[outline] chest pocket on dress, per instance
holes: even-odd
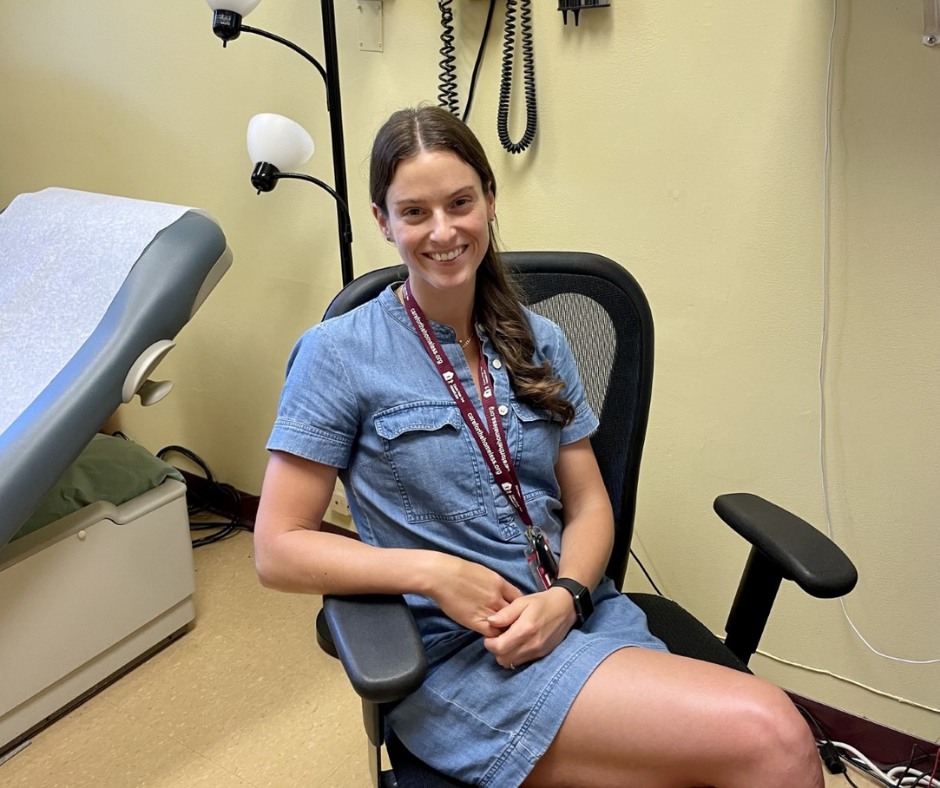
[[[561,423],[547,410],[536,409],[525,403],[512,398],[510,402],[513,411],[519,422],[519,429],[512,445],[513,458],[526,499],[545,493],[557,497],[558,492],[554,469],[558,458],[561,430]]]
[[[397,483],[408,522],[413,523],[433,520],[458,521],[482,515],[485,511],[484,486],[481,473],[485,470],[479,452],[455,405],[442,403],[417,403],[395,407],[374,416],[375,430],[383,441],[385,455]]]

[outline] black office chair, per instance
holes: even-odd
[[[622,590],[632,537],[639,469],[650,404],[653,363],[653,329],[651,312],[642,290],[629,273],[611,260],[592,254],[560,252],[504,253],[503,259],[518,278],[530,308],[559,324],[566,334],[580,370],[587,397],[600,421],[600,428],[591,440],[614,511],[616,537],[607,573]],[[740,493],[719,496],[713,504],[718,515],[753,546],[728,619],[724,644],[675,602],[653,594],[629,594],[647,615],[650,631],[666,643],[671,652],[748,672],[747,662],[756,649],[782,578],[792,580],[814,597],[831,598],[846,594],[856,585],[857,573],[850,559],[822,533],[794,515],[752,494]],[[317,624],[318,641],[323,649],[340,658],[350,680],[362,700],[365,725],[370,744],[370,767],[375,785],[384,788],[468,788],[421,763],[392,735],[386,743],[393,771],[381,770],[381,748],[384,738],[383,706],[407,696],[422,683],[428,665],[413,619],[401,596],[326,597]],[[404,267],[390,267],[364,275],[343,289],[328,309],[326,318],[340,315],[375,297],[388,285],[407,276]]]

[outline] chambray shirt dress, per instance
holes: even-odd
[[[325,321],[306,332],[294,348],[268,449],[282,451],[339,468],[359,534],[365,542],[382,547],[437,550],[488,566],[525,593],[538,591],[524,558],[525,539],[519,518],[495,482],[459,412],[391,287],[376,299],[343,316]],[[483,647],[482,636],[447,619],[430,597],[407,595],[428,655],[429,671],[422,687],[391,710],[388,720],[397,737],[419,758],[439,770],[469,784],[506,788],[518,787],[553,740],[578,692],[597,666],[614,651],[631,645],[666,651],[665,645],[648,632],[644,614],[604,577],[593,595],[596,611],[581,630],[573,629],[551,655],[513,670],[503,669]],[[560,446],[593,434],[598,422],[585,398],[577,368],[563,333],[555,324],[527,310],[535,341],[535,363],[547,358],[566,387],[565,396],[576,408],[576,418],[568,427],[514,398],[506,371],[487,336],[479,336],[492,375],[508,441],[531,518],[543,529],[557,553],[563,551],[559,489],[553,470]],[[430,323],[479,413],[482,409],[470,370],[451,327]]]

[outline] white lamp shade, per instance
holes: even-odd
[[[208,6],[214,11],[221,10],[225,10],[233,12],[245,17],[258,6],[261,0],[207,0]]]
[[[286,117],[275,114],[266,113],[253,116],[248,124],[247,137],[248,152],[253,164],[264,162],[272,164],[280,171],[289,171],[300,167],[312,156],[315,147],[313,139],[303,127]]]

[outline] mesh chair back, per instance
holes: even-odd
[[[558,324],[566,334],[578,365],[589,402],[600,420],[600,428],[591,440],[614,511],[616,537],[607,573],[621,589],[626,570],[634,520],[639,467],[648,419],[653,367],[653,330],[650,309],[641,288],[627,271],[612,261],[594,254],[563,252],[505,252],[502,257],[522,287],[528,307]],[[381,269],[360,277],[342,290],[327,310],[325,319],[342,314],[377,296],[390,283],[404,279],[407,273],[403,266]]]

